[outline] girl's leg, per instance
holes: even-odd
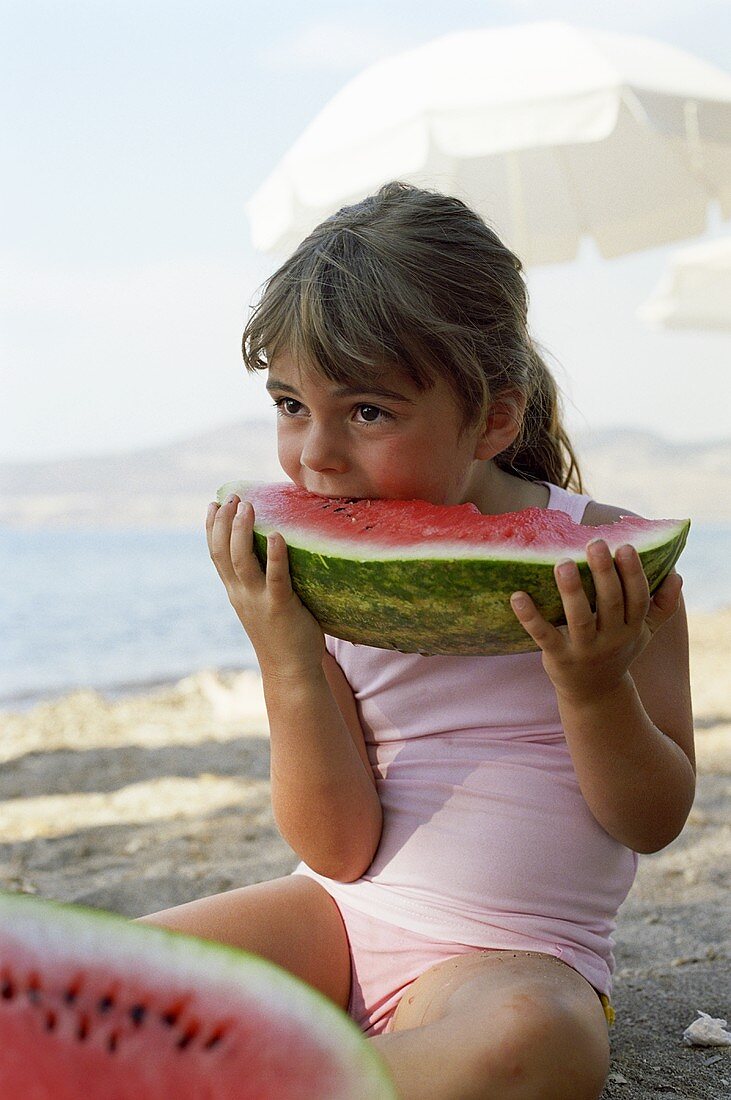
[[[342,1008],[347,1009],[350,986],[350,958],[346,932],[337,906],[320,884],[302,875],[291,876],[235,889],[142,917],[138,921],[230,945],[252,952],[276,963],[322,992]]]
[[[549,955],[496,951],[456,957],[433,966],[408,988],[395,1013],[391,1031],[371,1040],[388,1064],[402,1100],[568,1100],[595,1100],[600,1096],[609,1067],[609,1047],[605,1014],[595,990],[577,972]]]

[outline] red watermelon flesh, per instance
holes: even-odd
[[[271,963],[230,948],[129,921],[109,913],[17,895],[0,895],[0,1097],[15,1100],[300,1100],[394,1100],[395,1094],[380,1060],[352,1022],[326,998]]]
[[[659,541],[678,530],[678,520],[651,520],[625,515],[615,523],[596,526],[579,525],[564,512],[534,507],[515,512],[484,516],[474,504],[436,505],[420,500],[332,498],[315,495],[288,483],[229,482],[217,491],[220,502],[231,492],[253,503],[260,532],[280,531],[288,542],[316,551],[320,545],[348,544],[369,558],[395,550],[400,557],[411,551],[427,558],[449,547],[451,553],[487,556],[493,551],[498,557],[527,556],[544,559],[583,553],[589,539],[604,538],[612,551],[627,541]]]

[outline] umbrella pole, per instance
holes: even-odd
[[[698,112],[698,103],[694,100],[685,100],[683,106],[686,142],[689,150],[691,167],[695,172],[700,173],[703,167],[703,159],[701,145]]]

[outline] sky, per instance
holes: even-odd
[[[183,439],[236,420],[274,415],[261,378],[247,377],[240,358],[240,332],[259,288],[281,260],[257,253],[251,243],[244,204],[327,101],[362,69],[380,59],[454,31],[558,19],[578,26],[652,36],[726,69],[731,51],[731,6],[727,0],[583,0],[501,0],[497,2],[416,0],[275,2],[216,0],[1,0],[0,81],[7,105],[0,149],[0,372],[0,461],[27,462],[136,450]],[[588,246],[574,262],[529,270],[533,334],[548,351],[565,398],[569,429],[644,428],[673,441],[710,441],[728,437],[730,334],[651,330],[634,316],[680,243],[605,262]],[[703,240],[731,233],[713,206]]]

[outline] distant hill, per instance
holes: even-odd
[[[273,424],[264,420],[237,422],[164,446],[129,452],[47,462],[0,465],[0,527],[20,529],[99,528],[199,528],[204,522],[206,507],[220,484],[232,479],[283,480],[277,459]],[[653,434],[630,430],[609,430],[576,437],[576,446],[588,492],[598,499],[655,518],[690,516],[696,522],[731,522],[731,439],[705,444],[672,443]]]
[[[283,478],[277,460],[273,425],[267,421],[233,423],[182,441],[136,451],[38,463],[0,464],[0,525],[16,528],[119,527],[196,528],[204,523],[206,508],[221,483],[238,478],[273,480]]]

